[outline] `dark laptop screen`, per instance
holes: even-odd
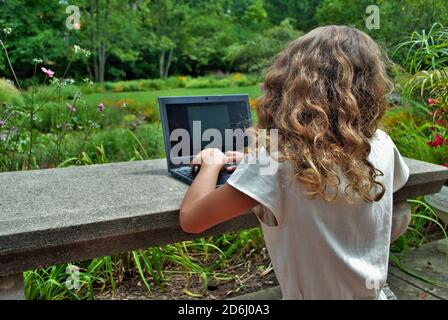
[[[242,129],[243,131],[250,126],[248,113],[246,103],[242,101],[234,102],[215,102],[183,104],[166,105],[168,125],[170,134],[174,130],[179,128],[186,129],[190,134],[190,149],[192,153],[188,155],[182,154],[177,156],[188,156],[199,151],[193,149],[193,121],[200,121],[201,137],[206,129],[216,129],[221,133],[222,141],[222,151],[233,150],[237,149],[235,137],[232,141],[225,141],[225,129]],[[210,141],[201,141],[201,150],[213,141],[213,137]],[[177,141],[171,141],[171,148],[179,142]]]

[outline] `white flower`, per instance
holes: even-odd
[[[76,55],[78,55],[83,56],[87,58],[90,57],[91,53],[89,50],[81,48],[80,46],[76,45],[74,45],[74,51]]]
[[[43,60],[40,58],[34,58],[33,61],[34,63],[39,64],[43,63]]]
[[[6,35],[10,35],[12,32],[12,28],[8,27],[5,27],[4,29],[3,27],[3,31]]]
[[[90,85],[93,85],[93,81],[88,78],[84,78],[83,81],[84,82]]]
[[[91,51],[89,50],[85,50],[84,53],[87,58],[90,57],[91,53]]]
[[[71,85],[75,83],[75,80],[71,78],[68,78],[63,80],[63,85]]]

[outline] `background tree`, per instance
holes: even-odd
[[[415,30],[429,30],[434,22],[439,22],[446,23],[448,20],[448,8],[446,1],[434,0],[378,0],[374,3],[379,7],[380,13],[380,28],[376,29],[368,30],[365,25],[365,21],[367,16],[365,12],[367,6],[373,3],[369,0],[324,0],[318,8],[316,12],[316,18],[319,25],[336,24],[345,24],[352,25],[368,33],[375,39],[379,41],[385,46],[393,50],[393,47],[399,43],[410,33]]]
[[[253,72],[260,72],[271,63],[272,58],[286,46],[291,41],[297,38],[301,33],[293,28],[289,19],[285,19],[280,25],[266,30],[263,32],[258,34],[254,34],[252,38],[246,40],[241,43],[234,44],[228,48],[226,58],[230,64],[242,71]]]
[[[188,7],[182,2],[176,2],[172,0],[154,0],[144,4],[146,10],[145,12],[150,15],[146,17],[147,25],[150,29],[149,43],[150,47],[148,49],[158,54],[158,58],[159,74],[160,78],[166,78],[169,74],[170,69],[173,61],[177,59],[177,55],[175,55],[175,50],[179,50],[180,45],[185,38],[185,23],[187,19],[187,11]]]
[[[84,2],[83,11],[83,17],[81,25],[83,29],[76,33],[82,44],[91,50],[92,54],[93,74],[95,80],[99,82],[103,82],[105,78],[106,67],[107,61],[112,54],[122,62],[136,61],[139,53],[136,49],[140,32],[140,28],[138,18],[138,9],[136,1],[126,2],[118,0],[88,0]],[[120,75],[124,77],[125,73]]]
[[[315,14],[317,9],[322,3],[323,0],[299,0],[301,1],[293,0],[265,0],[265,7],[269,17],[269,20],[274,24],[278,24],[286,18],[289,18],[294,28],[299,30],[308,31],[314,28],[318,25]]]
[[[26,0],[7,0],[0,3],[0,31],[4,35],[3,28],[12,28],[12,33],[7,36],[6,42],[12,60],[21,78],[30,78],[33,73],[33,59],[40,57],[58,76],[62,74],[69,58],[70,47],[76,44],[93,52],[88,63],[72,65],[71,76],[77,79],[89,77],[99,82],[141,78],[163,78],[178,74],[201,75],[212,72],[260,72],[275,54],[300,34],[321,25],[336,24],[352,25],[365,31],[385,46],[393,54],[394,46],[401,42],[407,34],[413,31],[429,30],[433,23],[439,22],[446,25],[448,18],[448,7],[445,0],[378,0],[374,2],[380,8],[380,30],[366,30],[366,7],[372,4],[371,0],[124,0],[76,0],[72,1]],[[66,26],[66,8],[69,3],[81,9],[81,30],[69,30]],[[0,77],[12,77],[0,54]],[[399,63],[404,61],[404,53],[400,52],[392,58]]]
[[[54,70],[61,70],[65,66],[68,40],[67,30],[61,27],[65,22],[65,7],[56,1],[36,0],[10,0],[1,2],[0,9],[0,29],[7,28],[11,28],[12,30],[10,35],[2,39],[7,44],[11,60],[15,67],[17,73],[20,74],[22,79],[31,77],[33,73],[33,58],[43,58]],[[3,53],[0,56],[0,72],[5,76],[10,77],[9,68],[6,67]]]

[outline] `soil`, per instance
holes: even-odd
[[[209,278],[207,287],[199,276],[192,276],[189,280],[188,286],[186,286],[186,281],[185,274],[173,266],[171,271],[169,267],[165,272],[169,277],[163,286],[151,285],[151,292],[149,292],[138,274],[129,277],[125,277],[115,291],[108,288],[94,297],[98,300],[168,300],[172,299],[177,300],[202,299],[227,299],[236,296],[279,285],[271,265],[265,248],[258,254],[252,254],[247,257],[238,263],[224,270],[227,275],[231,275],[231,279],[225,281]]]

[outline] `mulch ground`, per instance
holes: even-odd
[[[108,288],[94,297],[98,300],[167,300],[171,299],[178,300],[201,299],[225,299],[278,285],[278,283],[271,265],[270,260],[265,248],[260,253],[256,254],[249,254],[237,263],[222,271],[232,278],[229,280],[217,280],[213,278],[209,279],[207,287],[199,276],[192,276],[189,280],[188,286],[186,286],[186,277],[177,266],[168,267],[165,273],[167,279],[163,286],[151,285],[151,292],[149,292],[143,283],[138,273],[125,277],[115,291]]]

